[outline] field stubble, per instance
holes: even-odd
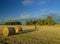
[[[7,39],[8,43],[15,44],[60,44],[60,25],[57,25],[53,26],[37,26],[37,29],[34,29],[35,26],[20,26],[24,29],[23,30],[22,32],[19,32],[19,34],[14,35],[7,37]]]

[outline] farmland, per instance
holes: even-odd
[[[6,43],[8,43],[8,44],[60,44],[60,25],[54,25],[54,26],[37,26],[37,29],[35,29],[35,26],[21,26],[23,30],[24,30],[14,35],[8,36],[5,41]],[[0,28],[2,28],[2,26],[6,26],[6,25],[0,25]],[[8,25],[7,25],[8,26]]]

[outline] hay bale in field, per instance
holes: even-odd
[[[7,37],[9,35],[15,34],[15,28],[13,27],[3,27],[5,28],[1,28],[0,31],[0,36]]]
[[[18,31],[21,32],[19,31],[23,31],[22,28],[23,27],[18,27]]]
[[[15,28],[13,27],[7,27],[8,31],[9,31],[9,35],[15,34]]]
[[[18,31],[18,27],[16,25],[15,29],[15,33],[16,33],[20,32]]]
[[[5,27],[3,28],[1,28],[0,31],[0,36],[5,37],[7,37],[9,34],[9,32],[7,28]]]
[[[16,28],[15,26],[15,29],[16,33],[20,33],[18,32],[22,31],[22,27],[17,26]]]

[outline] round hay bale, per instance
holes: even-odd
[[[19,26],[15,27],[15,28],[16,33],[20,33],[18,32],[22,31],[22,27],[17,27]]]
[[[20,32],[18,31],[18,27],[15,27],[15,33],[16,33]]]
[[[22,28],[23,27],[18,27],[19,29],[19,31],[23,31]]]
[[[9,31],[9,35],[11,35],[15,34],[15,28],[13,27],[7,27],[8,31]]]
[[[9,34],[9,32],[7,28],[5,27],[3,28],[1,28],[0,31],[0,36],[5,37],[7,37]]]
[[[5,28],[1,28],[0,31],[0,36],[5,37],[7,37],[9,35],[15,34],[15,28],[13,27],[3,27]]]
[[[23,27],[18,27],[18,31],[21,32],[19,31],[23,31],[22,28]]]
[[[20,32],[18,30],[18,26],[16,25],[12,25],[14,26],[7,26],[10,27],[14,27],[15,29],[15,33],[16,33]]]

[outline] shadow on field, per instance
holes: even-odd
[[[34,29],[27,29],[29,30],[24,30],[18,33],[19,34],[23,34],[31,32],[38,31]]]
[[[10,36],[14,35],[23,34],[31,32],[37,31],[39,30],[33,29],[26,29],[28,30],[19,31],[21,32],[14,34],[8,36]]]
[[[8,38],[1,39],[0,43],[8,44],[10,40],[10,38],[9,37],[12,36],[12,38],[15,38],[11,40],[13,40],[14,40],[14,42],[16,37],[13,35],[24,34],[31,32],[38,31],[35,29],[27,29],[29,30],[25,30],[18,32],[20,33],[9,35],[9,36]],[[11,42],[14,43],[13,41]],[[8,41],[8,42],[7,43],[7,41]]]

